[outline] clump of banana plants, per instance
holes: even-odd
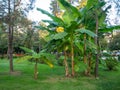
[[[75,64],[78,65],[75,63],[75,59],[76,57],[75,52],[78,51],[78,52],[82,51],[80,42],[78,41],[81,41],[81,37],[84,33],[85,34],[93,38],[96,37],[96,33],[95,35],[92,31],[85,29],[87,28],[81,28],[83,17],[82,19],[81,11],[77,9],[77,8],[73,6],[65,0],[58,0],[58,3],[60,7],[64,12],[62,16],[60,18],[42,9],[38,8],[37,9],[37,10],[46,15],[50,17],[53,20],[43,20],[43,22],[46,22],[50,24],[46,27],[40,26],[36,26],[36,28],[39,28],[41,30],[47,30],[49,33],[50,34],[46,37],[49,38],[48,43],[47,47],[48,46],[49,46],[48,49],[51,49],[49,48],[51,45],[52,50],[56,49],[57,51],[58,49],[62,52],[64,52],[64,58],[65,72],[65,76],[75,76]],[[70,57],[71,59],[71,70],[69,70],[68,66],[67,57]],[[75,50],[76,48],[80,50]],[[71,75],[70,73],[69,71],[71,71]],[[52,44],[53,43],[55,44]]]

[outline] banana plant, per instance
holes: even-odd
[[[38,64],[39,62],[43,62],[47,64],[52,68],[53,68],[53,65],[52,60],[55,60],[55,56],[48,53],[42,51],[38,53],[33,50],[30,49],[25,47],[19,47],[26,52],[26,55],[18,59],[17,62],[20,62],[26,60],[31,60],[31,59],[35,62],[34,69],[34,79],[37,79],[38,77]]]
[[[44,20],[42,21],[47,22],[49,23],[48,27],[36,26],[38,28],[44,30],[48,30],[49,33],[50,31],[49,38],[50,41],[55,40],[59,41],[66,42],[67,39],[68,41],[70,45],[69,45],[70,47],[69,48],[71,56],[71,62],[72,70],[72,74],[70,75],[75,76],[74,65],[75,67],[74,58],[75,58],[74,55],[75,50],[74,50],[78,45],[75,44],[76,39],[75,41],[75,39],[78,34],[79,36],[79,33],[83,34],[94,35],[95,38],[96,35],[94,33],[89,30],[85,30],[79,29],[82,22],[81,12],[75,7],[68,3],[67,1],[63,0],[58,0],[59,4],[61,9],[64,10],[64,14],[63,14],[62,18],[57,18],[59,17],[55,16],[44,10],[39,8],[37,10],[50,17],[53,20]],[[65,47],[67,47],[66,45]]]
[[[95,37],[95,41],[94,41],[97,47],[96,48],[96,53],[92,53],[95,54],[96,54],[95,71],[95,75],[96,79],[98,76],[98,72],[99,56],[100,49],[99,46],[99,40],[98,36],[99,37],[98,33],[101,32],[106,32],[114,30],[112,29],[116,29],[120,28],[120,26],[116,26],[108,27],[105,23],[106,13],[109,8],[111,8],[111,6],[106,7],[103,11],[102,7],[106,4],[105,3],[104,1],[94,0],[88,0],[87,3],[86,7],[81,10],[82,11],[81,14],[83,18],[82,24],[88,29],[96,33],[97,37]]]

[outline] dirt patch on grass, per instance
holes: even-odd
[[[10,75],[16,75],[14,76],[21,75],[21,71],[12,71],[14,72],[9,72]]]

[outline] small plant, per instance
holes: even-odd
[[[26,55],[18,59],[17,61],[28,60],[30,61],[31,60],[35,62],[34,69],[34,79],[37,79],[38,77],[38,63],[42,61],[43,62],[47,64],[52,68],[53,68],[53,65],[51,60],[55,60],[55,59],[54,55],[47,53],[42,51],[38,53],[33,50],[29,49],[25,47],[19,47],[22,49],[26,52]]]
[[[108,70],[112,71],[110,70],[115,70],[118,65],[118,61],[114,58],[112,57],[108,57],[110,58],[106,58],[105,62],[108,69]]]

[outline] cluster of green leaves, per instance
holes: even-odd
[[[105,62],[106,64],[106,68],[107,66],[108,70],[113,70],[117,69],[117,67],[119,64],[118,60],[117,60],[113,57],[108,57],[110,58],[106,58]]]
[[[44,10],[39,8],[37,10],[43,13],[44,14],[48,15],[52,20],[53,21],[48,20],[44,20],[42,21],[47,22],[49,23],[48,27],[37,26],[37,28],[41,29],[42,30],[48,30],[48,32],[50,32],[49,38],[51,39],[49,39],[50,41],[55,40],[62,40],[62,42],[65,41],[65,42],[68,41],[70,42],[70,38],[75,38],[77,35],[75,34],[78,34],[79,37],[80,35],[85,33],[92,37],[93,37],[97,36],[92,32],[91,31],[84,28],[83,29],[79,29],[79,26],[82,22],[81,21],[83,17],[81,17],[81,12],[76,8],[64,0],[58,0],[59,4],[61,9],[65,11],[62,17],[62,19],[57,17],[58,16],[55,16]],[[61,33],[58,33],[54,30],[58,27],[60,27],[60,26],[64,28],[65,31]]]
[[[37,62],[43,62],[49,65],[52,65],[53,63],[54,60],[55,62],[55,56],[53,54],[47,53],[42,51],[38,53],[33,50],[29,49],[25,47],[19,47],[26,52],[26,55],[18,59],[17,62],[20,62],[26,60],[30,60],[34,61],[37,60]]]

